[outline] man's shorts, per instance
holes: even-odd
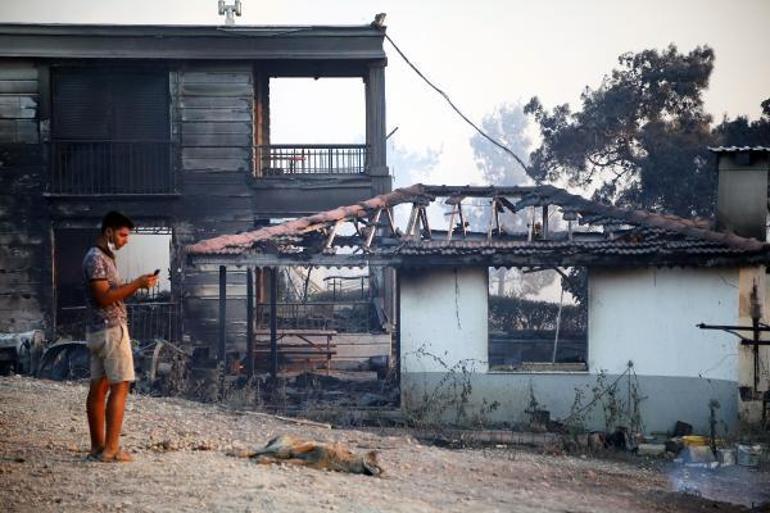
[[[127,325],[118,325],[101,331],[89,332],[86,337],[90,355],[90,364],[91,380],[95,381],[106,375],[108,383],[112,384],[127,381],[135,381],[134,365],[130,339],[128,333]]]

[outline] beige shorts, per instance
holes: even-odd
[[[127,328],[124,324],[100,331],[89,332],[86,337],[90,353],[90,364],[91,380],[97,380],[104,376],[107,377],[108,382],[112,384],[127,381],[135,381],[134,365],[131,344]]]

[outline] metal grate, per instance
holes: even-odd
[[[73,195],[126,194],[171,194],[177,192],[175,172],[173,144],[168,141],[130,141],[126,140],[94,141],[56,140],[51,143],[51,176],[48,193]]]
[[[180,341],[181,327],[181,309],[179,304],[174,302],[149,302],[145,303],[127,303],[128,324],[131,340],[147,341],[158,339],[162,339],[172,343]],[[86,306],[61,308],[59,318],[57,322],[57,335],[62,336],[68,336],[77,339],[85,340],[86,330]]]
[[[376,316],[373,305],[370,301],[349,301],[345,302],[299,303],[277,303],[277,321],[278,329],[316,329],[334,330],[340,333],[365,333],[376,331],[377,327]],[[270,325],[270,304],[256,304],[256,322],[258,328],[267,329]]]
[[[365,174],[367,165],[367,145],[348,145],[266,145],[257,147],[258,176],[308,175],[319,174],[341,174],[348,175]]]

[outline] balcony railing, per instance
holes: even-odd
[[[265,145],[256,147],[257,176],[312,175],[323,174],[346,175],[354,175],[365,174],[367,167],[367,145],[346,144],[348,145]]]
[[[150,195],[157,194],[172,194],[177,192],[175,172],[173,144],[169,141],[102,140],[96,141],[54,140],[51,144],[51,172],[48,192],[52,194],[71,195],[134,194]]]

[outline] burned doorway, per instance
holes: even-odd
[[[129,239],[129,244],[115,254],[119,273],[124,282],[129,282],[142,274],[160,270],[158,286],[152,290],[141,291],[127,300],[128,322],[132,338],[138,340],[152,340],[158,338],[175,342],[179,338],[180,324],[180,314],[179,303],[172,294],[171,268],[172,250],[172,228],[143,226],[136,229]],[[85,311],[86,291],[82,273],[82,260],[87,250],[94,245],[98,232],[97,228],[73,227],[56,227],[54,231],[54,280],[56,303],[56,337],[85,339]]]

